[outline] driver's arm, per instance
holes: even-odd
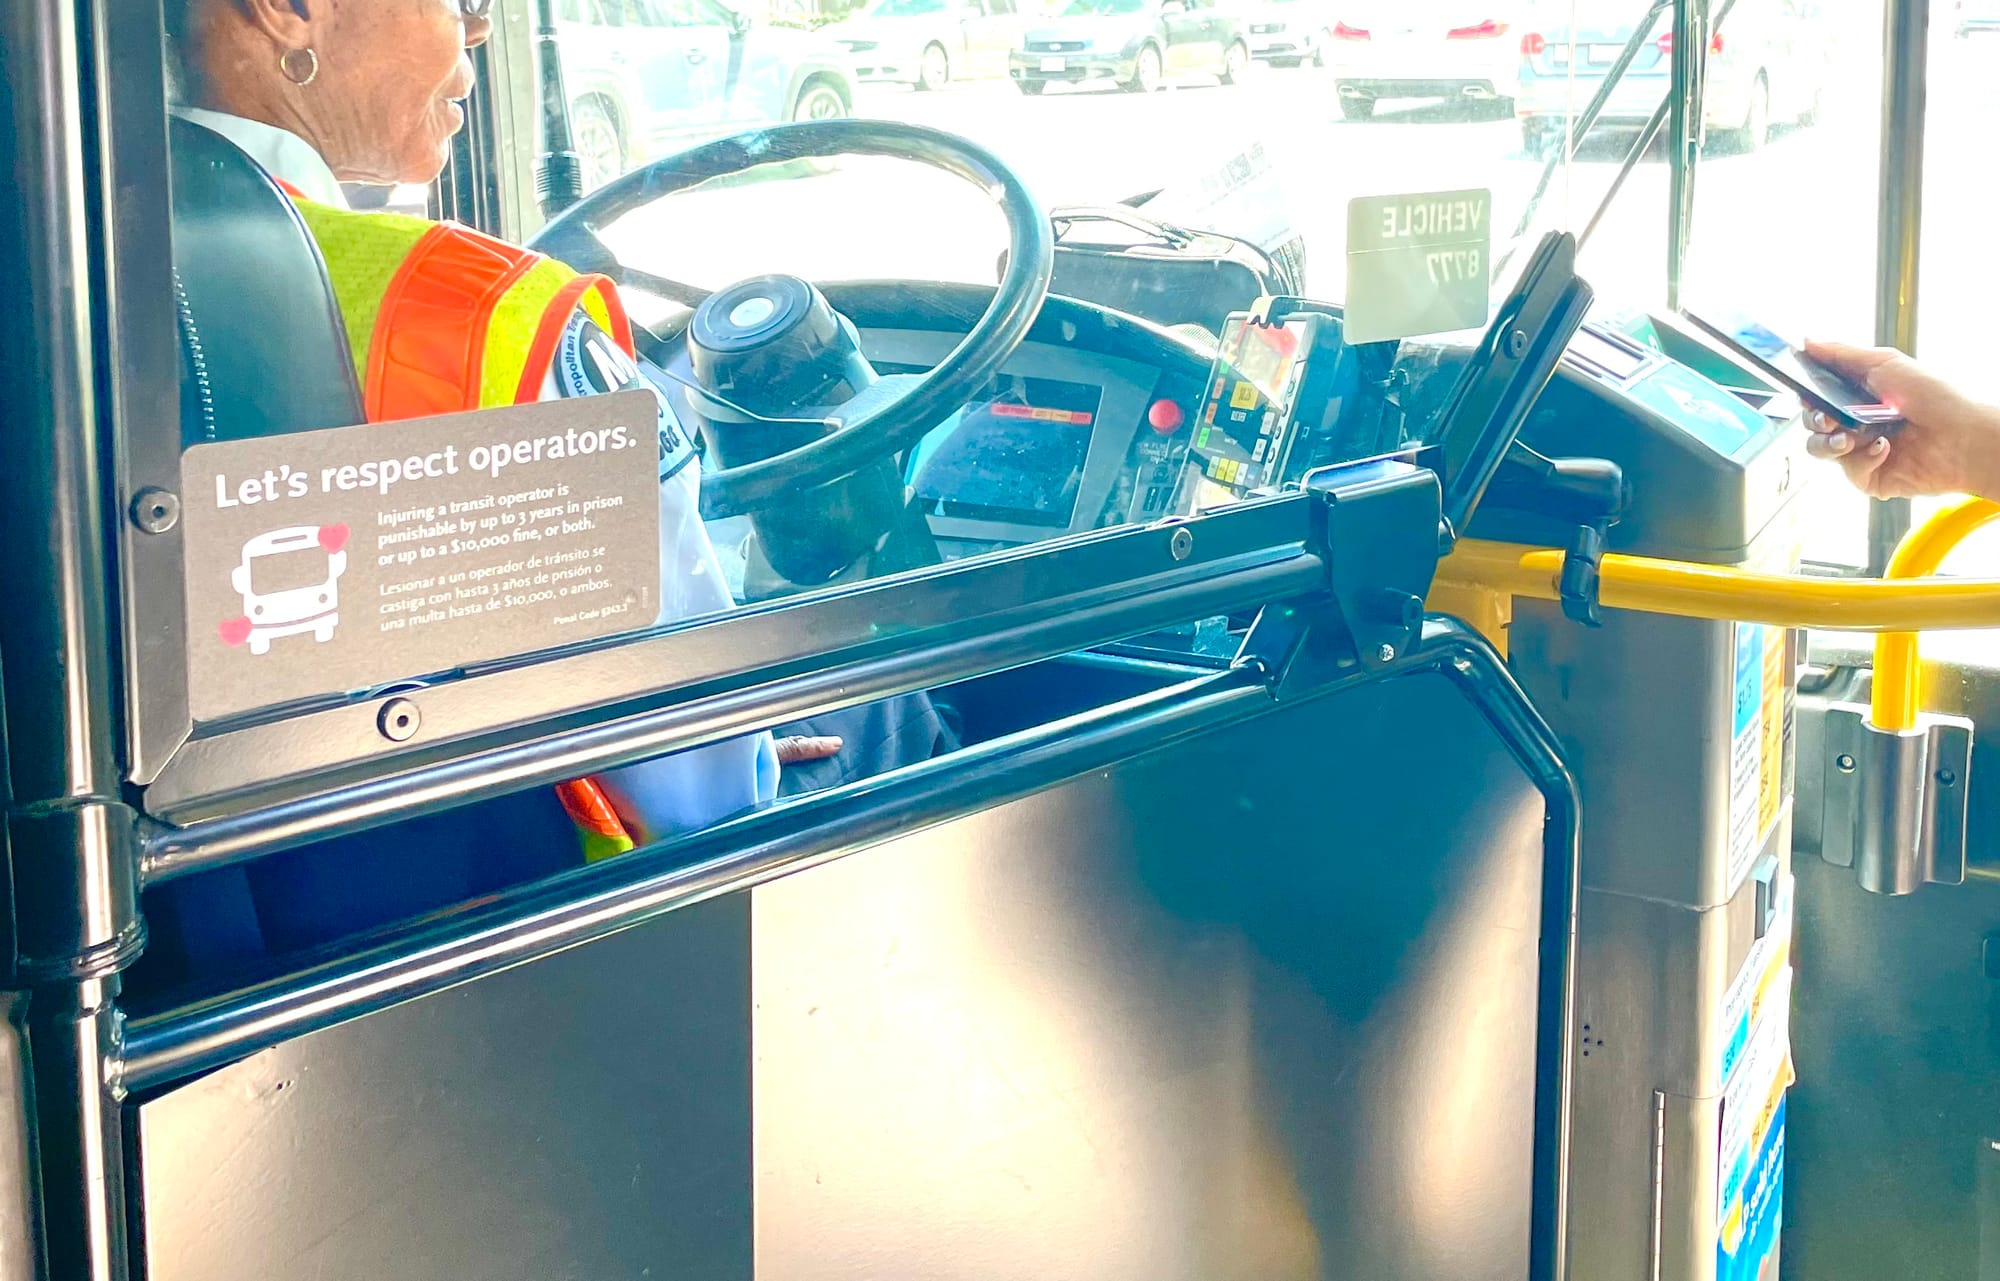
[[[683,832],[694,831],[774,800],[778,792],[780,756],[770,733],[756,733],[594,775],[635,841],[642,844]],[[700,461],[661,395],[659,484],[660,524],[660,610],[656,623],[670,623],[727,610],[734,604],[718,560],[698,513]],[[546,401],[642,385],[653,388],[626,354],[579,309],[573,314],[539,398]]]

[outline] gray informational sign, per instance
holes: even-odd
[[[1344,336],[1348,342],[1373,342],[1483,327],[1488,322],[1491,272],[1491,194],[1483,189],[1463,191],[1356,198],[1349,203],[1348,278],[1344,307]]]
[[[653,624],[659,601],[658,403],[651,391],[637,390],[464,414],[195,446],[181,459],[190,713],[199,722],[320,695],[351,692]]]

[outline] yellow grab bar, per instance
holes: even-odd
[[[1837,579],[1778,574],[1613,553],[1601,558],[1599,596],[1604,607],[1712,620],[1754,622],[1786,627],[1869,632],[2000,628],[2000,579]],[[1558,549],[1461,539],[1436,573],[1441,583],[1499,591],[1530,599],[1555,600],[1564,553]]]
[[[1935,574],[1950,551],[1980,527],[2000,517],[2000,504],[1969,497],[1937,512],[1905,537],[1892,557],[1880,585],[1909,588],[1914,580]],[[1912,624],[1910,630],[1885,631],[1876,641],[1873,675],[1871,721],[1878,730],[1899,731],[1915,727],[1921,699],[1918,628],[1925,625]],[[1982,625],[1975,623],[1939,623],[1927,624],[1933,628]],[[2000,594],[2000,584],[1984,583],[1986,589]]]

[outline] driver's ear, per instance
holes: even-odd
[[[328,7],[327,0],[225,0],[241,13],[280,50],[314,48],[322,15],[318,11]]]

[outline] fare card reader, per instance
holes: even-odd
[[[1195,421],[1190,455],[1200,486],[1192,506],[1200,508],[1297,485],[1315,467],[1368,455],[1384,434],[1395,435],[1394,425],[1385,420],[1394,409],[1382,392],[1391,380],[1397,343],[1347,344],[1338,308],[1292,295],[1260,298],[1251,310],[1228,315]]]
[[[1240,498],[1283,479],[1297,434],[1295,416],[1310,371],[1321,384],[1331,376],[1333,362],[1310,359],[1324,330],[1338,343],[1338,334],[1329,317],[1308,312],[1274,316],[1266,313],[1233,313],[1227,317],[1195,429],[1194,445],[1207,478]],[[1324,396],[1325,387],[1312,387]]]
[[[1194,423],[1189,455],[1193,492],[1180,495],[1179,510],[1195,510],[1300,485],[1311,471],[1399,450],[1404,440],[1402,412],[1394,391],[1401,383],[1398,341],[1349,343],[1340,307],[1291,295],[1261,298],[1251,310],[1229,315]]]
[[[1563,741],[1583,794],[1583,858],[1572,1070],[1569,1275],[1600,1281],[1743,1281],[1776,1275],[1790,1061],[1791,823],[1796,647],[1784,629],[1601,610],[1599,628],[1579,626],[1558,603],[1516,601],[1506,635],[1511,667]],[[1614,551],[1784,572],[1798,565],[1793,509],[1805,477],[1803,430],[1766,411],[1766,399],[1725,388],[1674,357],[1652,326],[1591,326],[1579,332],[1522,430],[1521,443],[1547,459],[1594,456],[1615,464],[1627,481],[1618,520],[1604,529],[1604,545]],[[1471,522],[1471,536],[1562,547],[1578,526],[1561,493],[1503,471]]]

